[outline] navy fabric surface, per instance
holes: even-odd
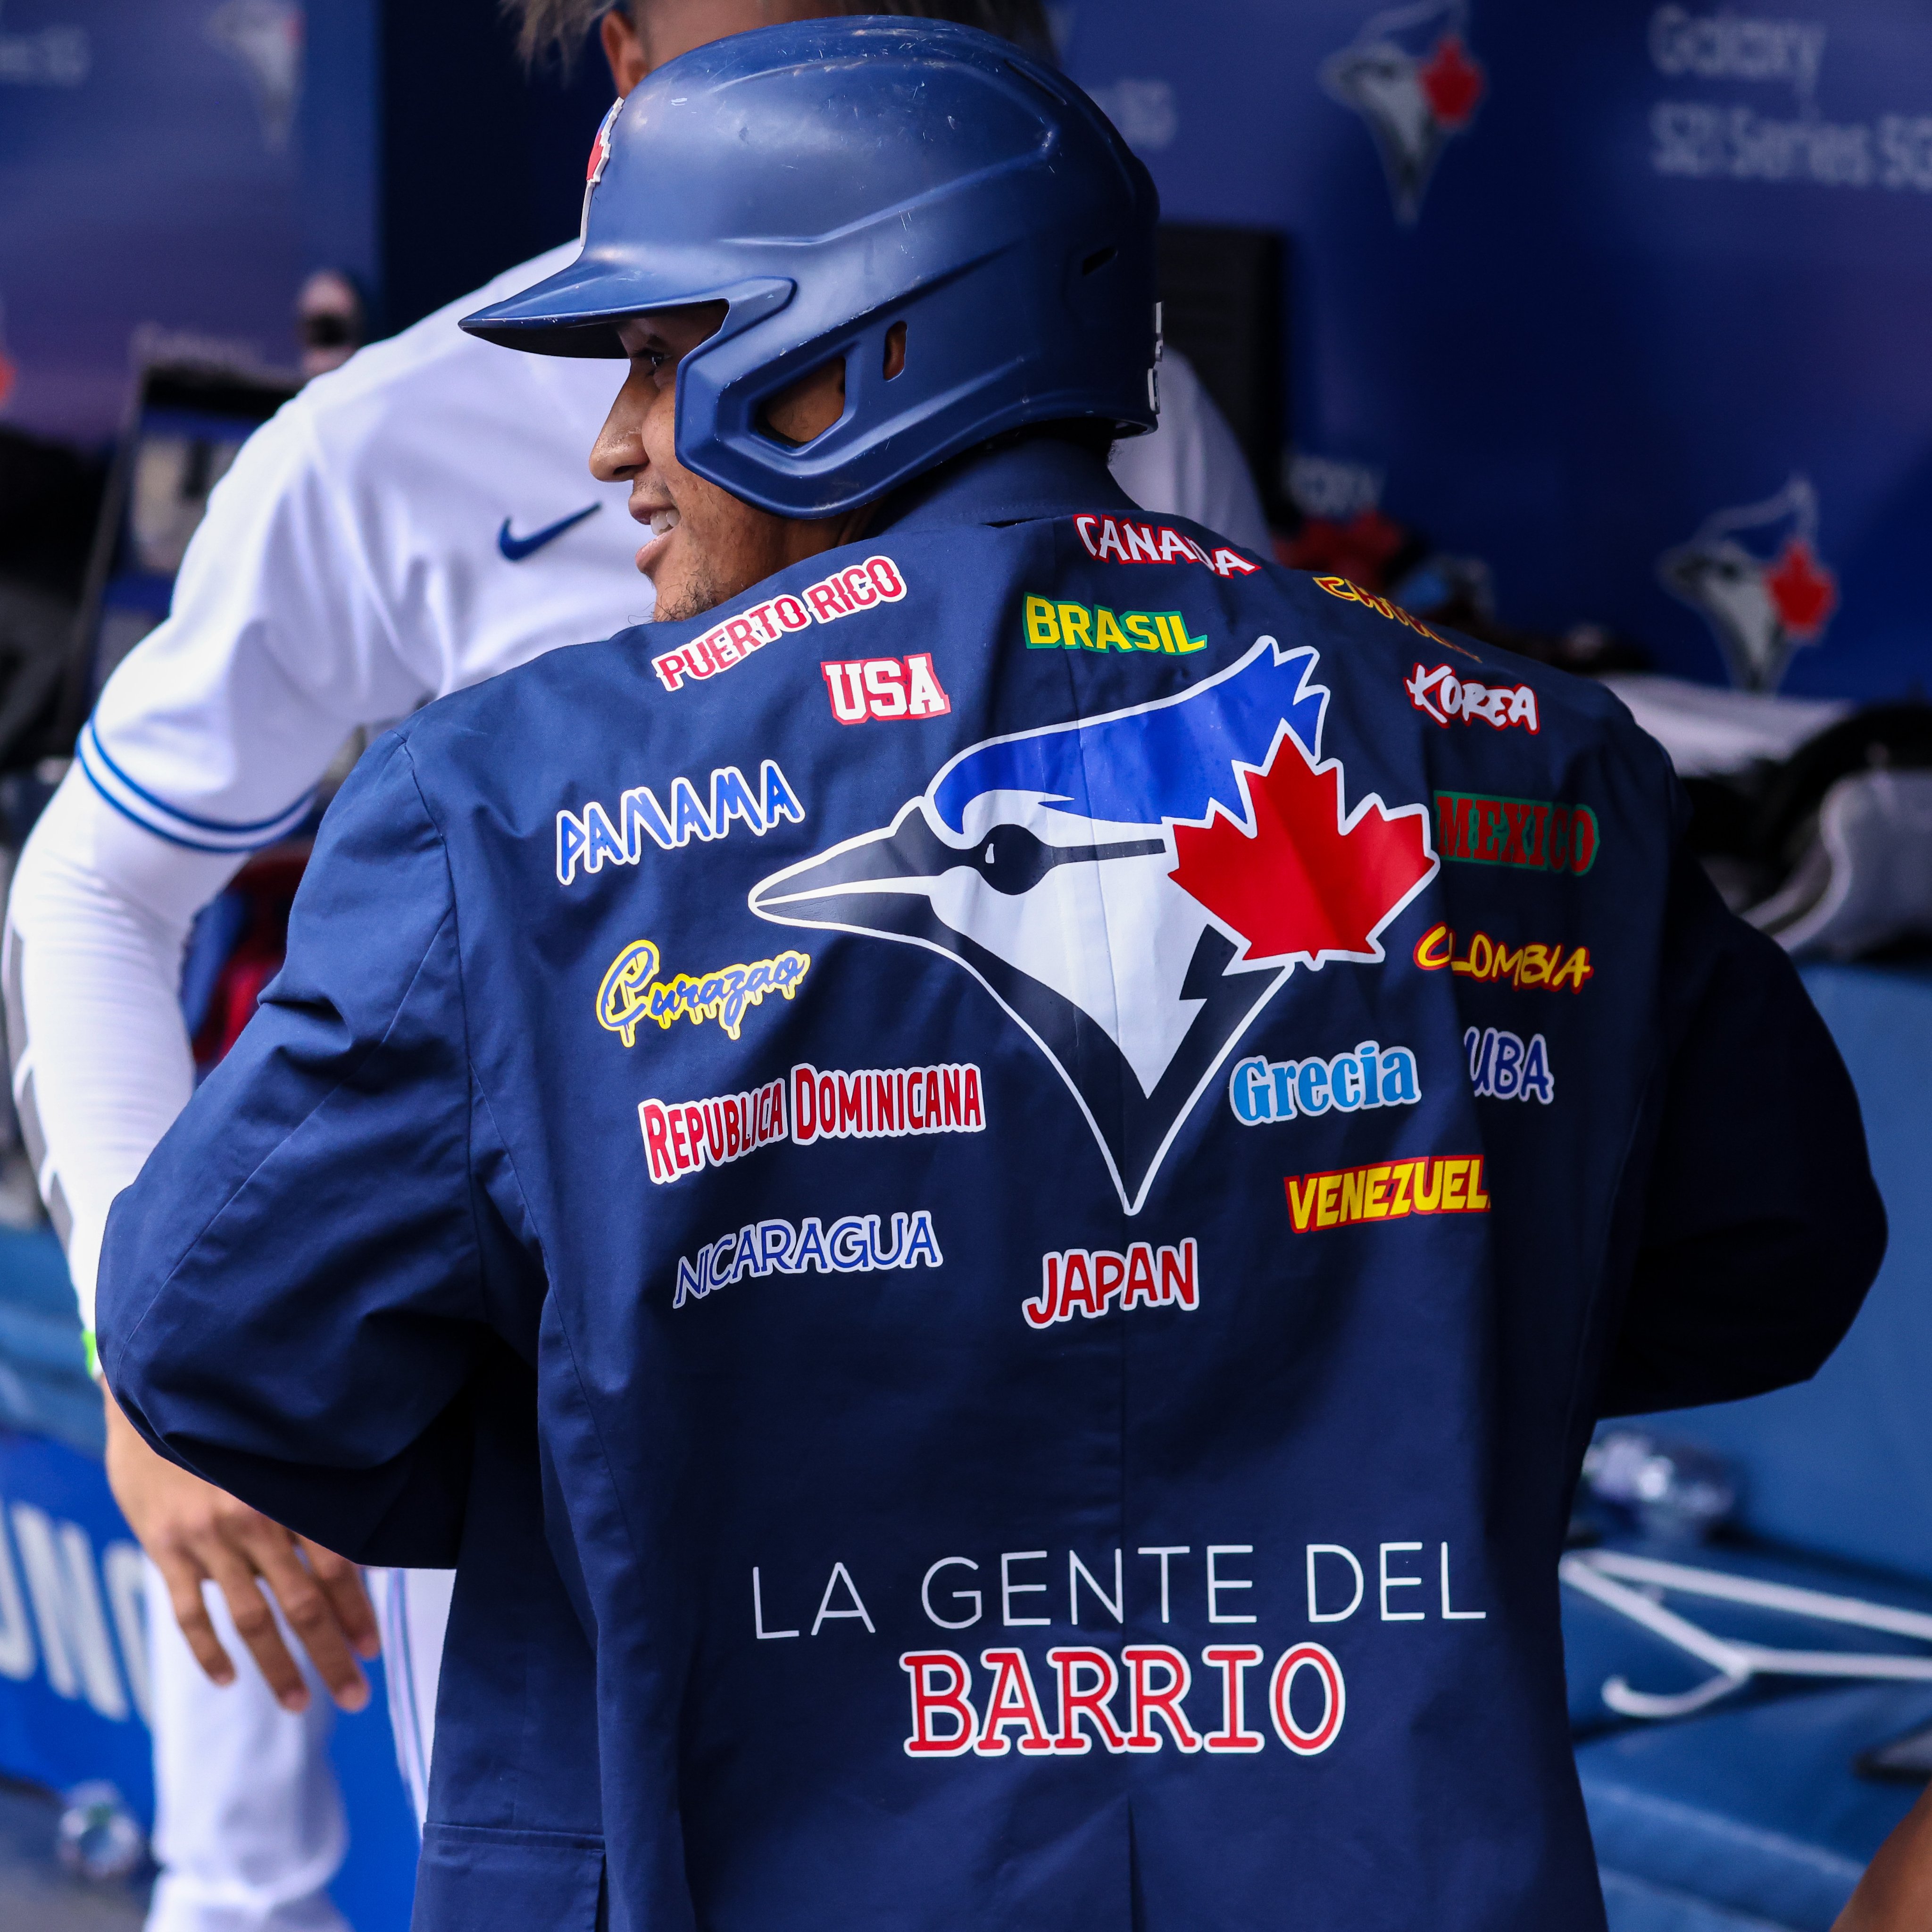
[[[1870,1139],[1872,1163],[1892,1228],[1887,1258],[1858,1318],[1840,1346],[1812,1381],[1747,1402],[1656,1417],[1658,1428],[1705,1444],[1732,1460],[1744,1477],[1741,1522],[1754,1536],[1800,1550],[1932,1579],[1932,1433],[1926,1397],[1926,1365],[1932,1361],[1932,1138],[1924,1096],[1932,1090],[1932,972],[1861,966],[1811,965],[1804,976],[1856,1083]]]
[[[1746,1401],[1651,1418],[1658,1431],[1705,1444],[1731,1459],[1742,1485],[1741,1524],[1755,1543],[1651,1553],[1919,1610],[1932,1610],[1932,1425],[1923,1390],[1932,1348],[1932,1198],[1924,1185],[1928,1150],[1924,1096],[1932,1078],[1932,974],[1886,967],[1811,965],[1804,976],[1856,1082],[1892,1237],[1884,1268],[1846,1340],[1811,1381]],[[1932,1695],[1919,1688],[1811,1688],[1794,1678],[1766,1678],[1702,1716],[1660,1725],[1627,1724],[1602,1705],[1601,1684],[1614,1674],[1649,1692],[1688,1690],[1706,1677],[1708,1668],[1604,1606],[1565,1588],[1563,1613],[1572,1724],[1580,1737],[1611,1730],[1579,1752],[1615,1932],[1705,1932],[1700,1912],[1747,1911],[1792,1928],[1828,1928],[1864,1862],[1916,1794],[1916,1786],[1870,1784],[1850,1770],[1855,1756],[1932,1714]],[[1924,1645],[1674,1595],[1670,1606],[1718,1634],[1792,1647],[1926,1652]]]
[[[424,711],[367,755],[329,813],[263,1009],[113,1212],[101,1274],[103,1356],[117,1393],[151,1437],[262,1508],[362,1557],[461,1563],[440,1706],[432,1819],[560,1850],[561,1873],[607,1817],[613,1925],[1096,1928],[1262,1922],[1291,1889],[1304,1915],[1361,1929],[1591,1928],[1601,1909],[1566,1730],[1553,1568],[1598,1390],[1692,1399],[1808,1373],[1851,1316],[1881,1236],[1848,1084],[1790,967],[1675,855],[1676,790],[1660,752],[1600,688],[1424,632],[1348,591],[1233,556],[1184,526],[1130,560],[1118,527],[1135,515],[1088,458],[1038,444],[967,467],[864,544],[801,565],[706,619],[562,652]],[[1487,799],[1490,825],[1593,825],[1588,860],[1427,844],[1457,797]],[[860,1069],[972,1076],[968,1114],[853,1112]],[[448,1870],[436,1922],[525,1926],[509,1894]],[[1294,1073],[1298,1111],[1256,1118],[1239,1056]],[[816,616],[760,636],[746,612],[818,592]],[[1414,1069],[1372,1094],[1368,1066],[1400,1048]]]

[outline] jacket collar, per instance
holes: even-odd
[[[1116,484],[1102,459],[1058,438],[1040,436],[1004,448],[968,452],[896,492],[882,502],[869,534],[878,535],[888,530],[912,532],[949,526],[1005,524],[1065,514],[1077,510],[1134,512],[1136,507]]]

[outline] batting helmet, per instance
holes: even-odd
[[[1157,196],[1149,174],[1086,96],[1060,74],[989,34],[947,23],[875,17],[812,21],[758,30],[705,46],[655,70],[607,118],[592,154],[580,253],[572,266],[523,293],[464,318],[463,327],[496,344],[550,354],[621,357],[615,323],[641,311],[722,300],[728,311],[716,334],[683,358],[677,374],[676,449],[683,465],[746,501],[788,518],[830,516],[871,500],[996,434],[1030,422],[1088,418],[1129,434],[1154,427],[1159,336],[1154,265]],[[838,422],[807,443],[793,446],[762,424],[762,406],[800,375],[840,355],[846,358],[846,404]],[[885,379],[886,337],[896,322],[907,325],[903,370]]]

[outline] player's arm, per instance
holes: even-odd
[[[1776,944],[1726,911],[1696,860],[1680,850],[1670,884],[1662,972],[1669,1047],[1654,1116],[1654,1144],[1633,1198],[1635,1252],[1629,1293],[1598,1412],[1627,1413],[1735,1400],[1809,1378],[1849,1328],[1884,1253],[1886,1220],[1870,1168],[1857,1096],[1832,1038],[1788,958]]]
[[[1882,1845],[1834,1926],[1832,1932],[1921,1932],[1932,1922],[1932,1789],[1928,1789]]]
[[[170,844],[112,808],[76,766],[48,807],[22,860],[8,906],[4,971],[15,1100],[24,1139],[69,1261],[86,1328],[92,1333],[98,1247],[111,1200],[135,1174],[193,1090],[193,1063],[178,998],[182,950],[194,914],[220,889],[240,860]],[[108,1400],[106,1406],[107,1473],[118,1502],[161,1574],[194,1654],[216,1682],[231,1681],[235,1667],[216,1636],[200,1590],[204,1579],[220,1584],[237,1624],[279,1697],[299,1708],[308,1694],[256,1580],[266,1580],[338,1700],[358,1706],[368,1690],[352,1653],[374,1654],[376,1623],[356,1570],[154,1455]]]
[[[170,844],[114,809],[75,765],[49,803],[22,853],[7,908],[4,983],[14,1100],[26,1145],[68,1263],[85,1329],[92,1329],[94,1268],[107,1210],[115,1195],[130,1180],[193,1090],[194,1068],[178,998],[183,952],[194,914],[224,886],[245,854],[204,852]]]
[[[93,1267],[109,1203],[138,1168],[192,1090],[193,1066],[178,1001],[182,955],[190,921],[251,853],[299,830],[311,808],[317,783],[354,725],[404,716],[429,694],[403,659],[370,581],[347,492],[330,471],[301,398],[252,436],[218,487],[182,563],[168,618],[115,671],[80,736],[75,764],[25,846],[9,905],[5,981],[10,1048],[41,1188],[65,1247],[86,1324],[92,1309]]]
[[[298,826],[320,776],[354,722],[406,712],[422,694],[395,650],[368,584],[343,502],[298,404],[256,434],[217,490],[183,564],[170,618],[116,671],[82,739],[80,758],[27,842],[8,905],[3,976],[15,1094],[26,1138],[91,1331],[96,1259],[110,1204],[135,1174],[193,1090],[192,1060],[178,1000],[182,952],[190,921],[253,850]],[[332,1691],[352,1706],[367,1694],[351,1652],[374,1652],[375,1622],[354,1566],[298,1540],[148,1450],[110,1403],[106,1410],[109,1479],[137,1538],[160,1569],[193,1650],[218,1682],[233,1673],[202,1600],[203,1579],[221,1580],[237,1624],[278,1696],[298,1707],[308,1694],[262,1594],[266,1586],[307,1643]]]
[[[505,1163],[477,1161],[490,1184],[472,1178],[472,1149],[488,1147],[493,1128],[470,1085],[454,897],[440,835],[424,804],[404,740],[391,736],[367,754],[331,809],[292,913],[286,962],[235,1048],[203,1084],[110,1215],[98,1280],[101,1364],[117,1402],[150,1444],[251,1505],[358,1560],[442,1568],[454,1562],[466,1498],[470,1433],[463,1394],[474,1368],[497,1364],[522,1336],[502,1312],[540,1301],[523,1244],[490,1187],[508,1186]]]

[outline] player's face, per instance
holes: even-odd
[[[742,502],[681,466],[675,448],[676,374],[681,358],[710,337],[723,320],[724,304],[715,302],[631,317],[619,332],[631,369],[591,455],[590,468],[601,482],[630,482],[629,513],[653,532],[637,554],[638,568],[654,583],[657,619],[674,622],[698,615],[792,563],[856,538],[866,521],[864,509],[831,519],[804,520],[779,518]],[[844,364],[835,360],[800,379],[766,408],[766,425],[794,442],[807,442],[838,420],[844,406]]]

